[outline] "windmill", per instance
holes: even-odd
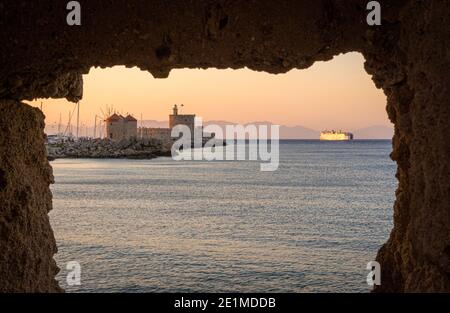
[[[99,133],[99,137],[102,138],[103,136],[103,130],[102,123],[104,123],[108,117],[109,117],[114,113],[114,109],[113,106],[110,106],[106,105],[104,110],[101,108],[100,107],[101,115],[95,115],[94,132],[94,138],[96,137],[97,119],[99,119],[99,129],[100,129]]]

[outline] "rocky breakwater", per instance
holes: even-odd
[[[170,156],[171,152],[170,147],[158,140],[154,139],[133,139],[125,139],[118,141],[113,141],[109,139],[97,139],[74,141],[64,142],[47,145],[48,157],[50,161],[58,158],[117,158],[140,159],[149,159],[161,156]]]

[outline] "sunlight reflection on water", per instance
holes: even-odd
[[[59,251],[55,258],[61,270],[57,278],[66,292],[159,292],[163,291],[190,292],[366,292],[370,290],[365,282],[367,262],[374,259],[378,248],[387,240],[392,224],[392,209],[396,184],[395,175],[395,163],[390,160],[391,141],[324,142],[312,141],[296,141],[280,143],[280,166],[277,172],[259,172],[259,162],[235,161],[214,162],[196,161],[176,162],[167,157],[150,160],[58,160],[52,162],[56,183],[52,186],[54,208],[50,215]],[[82,286],[67,286],[65,280],[65,264],[74,259],[82,265]]]

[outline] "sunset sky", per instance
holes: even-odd
[[[173,104],[185,104],[181,113],[194,113],[206,120],[223,120],[244,123],[258,121],[266,121],[291,126],[299,125],[317,130],[328,129],[354,129],[377,125],[391,126],[385,110],[386,98],[382,91],[377,89],[368,74],[363,69],[363,56],[355,52],[335,57],[332,61],[316,63],[307,70],[293,70],[285,74],[276,75],[248,70],[187,69],[173,70],[167,79],[154,79],[150,73],[135,68],[130,69],[120,66],[106,69],[92,68],[89,74],[84,76],[84,96],[80,103],[80,122],[86,125],[94,125],[94,114],[101,115],[101,109],[108,105],[112,106],[120,113],[130,113],[140,120],[141,113],[144,120],[167,120]],[[67,124],[68,112],[74,108],[74,104],[62,99],[40,99],[28,103],[39,107],[42,100],[47,125],[57,123],[61,112],[63,124]]]

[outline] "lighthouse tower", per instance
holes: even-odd
[[[169,115],[169,128],[171,129],[178,125],[185,125],[189,127],[191,131],[191,134],[194,134],[195,126],[195,115],[193,114],[178,114],[178,106],[175,104],[173,108],[173,114]]]

